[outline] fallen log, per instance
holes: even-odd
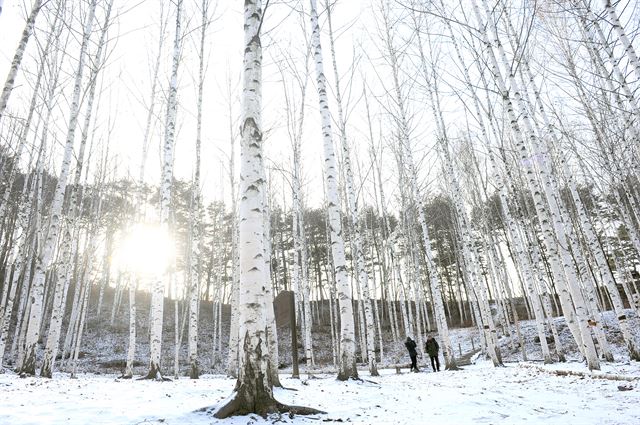
[[[567,370],[561,370],[549,369],[539,366],[520,362],[519,367],[531,368],[543,372],[560,376],[570,376],[589,377],[593,379],[601,379],[619,381],[626,381],[631,382],[640,380],[640,376],[619,375],[611,374],[595,371],[587,372]]]

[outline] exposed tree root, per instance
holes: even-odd
[[[343,372],[339,372],[337,378],[340,381],[346,381],[352,379],[359,379],[358,376],[357,369],[353,368],[353,369]]]
[[[230,400],[221,407],[216,409],[216,407],[208,407],[197,410],[197,412],[204,412],[208,414],[212,414],[216,419],[224,419],[233,416],[239,416],[251,414],[256,414],[266,418],[269,414],[280,413],[287,413],[290,415],[309,415],[326,414],[326,412],[312,408],[300,406],[290,406],[281,403],[265,393],[259,394],[254,403],[250,403],[250,398],[242,394],[244,391],[235,392]]]
[[[369,383],[377,385],[380,385],[380,383],[373,381],[361,378],[358,378],[357,380],[364,383]],[[375,375],[378,376],[380,375]]]
[[[157,371],[150,371],[148,374],[135,380],[155,380],[161,382],[170,382],[173,380],[172,379],[164,377]]]

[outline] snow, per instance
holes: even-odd
[[[121,359],[126,344],[124,327],[90,327],[83,348],[86,352],[79,365],[81,372],[76,379],[70,379],[68,373],[54,373],[54,379],[22,378],[11,372],[0,373],[0,425],[87,425],[168,424],[172,425],[239,424],[308,424],[345,422],[359,424],[531,424],[640,424],[640,362],[629,362],[613,312],[605,312],[602,319],[616,362],[601,363],[602,371],[591,373],[583,363],[562,317],[554,318],[567,353],[568,362],[542,365],[539,345],[535,341],[537,334],[534,321],[520,321],[529,363],[522,363],[520,347],[510,347],[509,337],[500,337],[501,351],[507,367],[495,368],[478,354],[472,359],[475,363],[458,372],[430,373],[424,364],[427,359],[420,359],[421,373],[409,373],[407,367],[397,376],[393,364],[410,364],[404,344],[392,342],[390,335],[385,334],[385,360],[380,362],[382,377],[370,377],[364,368],[359,371],[362,381],[338,382],[330,364],[331,353],[329,333],[316,326],[314,346],[319,363],[313,380],[303,374],[301,380],[291,378],[291,367],[281,370],[281,380],[286,389],[275,389],[276,398],[283,403],[318,408],[328,414],[309,417],[272,416],[266,420],[254,415],[233,418],[220,421],[205,413],[195,413],[199,408],[220,406],[232,392],[236,381],[219,374],[203,375],[200,380],[181,379],[169,382],[122,380],[117,375],[91,372],[116,370],[98,366],[102,362]],[[479,348],[480,340],[477,328],[451,329],[452,347],[455,353],[469,353]],[[281,361],[290,359],[288,329],[279,329]],[[143,338],[138,355],[141,364],[136,373],[145,372],[144,358],[148,356],[148,346]],[[628,313],[636,338],[640,339],[640,319],[630,309]],[[210,358],[208,334],[204,332],[202,359]],[[598,379],[602,374],[631,377],[633,381]],[[173,346],[166,344],[165,363],[172,364]],[[579,372],[585,376],[557,376],[554,371]],[[631,391],[619,391],[618,386],[631,386]],[[149,314],[140,314],[144,320]]]
[[[558,376],[538,369],[515,364],[496,369],[488,361],[480,361],[457,372],[429,372],[396,374],[391,368],[382,370],[382,376],[373,378],[361,371],[362,381],[339,382],[333,374],[323,374],[311,379],[295,379],[283,374],[281,380],[286,389],[275,389],[275,396],[281,402],[318,408],[327,414],[307,417],[272,416],[266,419],[253,415],[219,421],[208,414],[195,412],[199,408],[219,405],[231,394],[235,381],[220,375],[205,375],[199,380],[182,379],[169,382],[122,380],[113,375],[80,374],[78,379],[71,379],[65,374],[56,374],[54,379],[22,378],[10,372],[0,375],[0,423],[16,425],[39,424],[171,424],[240,424],[346,422],[358,424],[482,424],[526,424],[531,423],[558,424],[640,424],[640,391],[637,381],[629,382],[574,376]],[[603,372],[640,378],[640,366],[636,362],[627,364],[608,364],[603,367]],[[549,365],[543,368],[588,372],[582,362]],[[632,385],[632,391],[618,391],[618,385]]]

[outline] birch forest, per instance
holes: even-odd
[[[408,337],[415,341],[420,371],[431,371],[428,337],[436,337],[443,371],[454,382],[477,361],[497,370],[518,366],[557,371],[574,364],[590,376],[610,376],[618,364],[635,366],[632,383],[640,378],[640,3],[633,0],[170,0],[129,2],[121,0],[0,0],[0,81],[6,75],[0,98],[0,373],[41,382],[107,373],[125,386],[144,380],[154,386],[219,377],[229,398],[203,401],[201,412],[212,421],[238,415],[331,415],[331,405],[303,395],[310,380],[325,375],[349,387],[374,381],[384,388],[385,370],[402,374],[409,370]],[[304,383],[294,401],[281,397],[291,377]],[[378,423],[425,423],[391,419]]]

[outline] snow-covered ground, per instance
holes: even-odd
[[[88,332],[85,354],[78,366],[82,372],[77,379],[70,379],[67,373],[54,373],[54,379],[21,378],[8,370],[0,375],[0,425],[58,424],[83,425],[169,424],[173,425],[298,423],[415,424],[616,424],[640,425],[640,362],[630,362],[612,312],[605,312],[602,319],[616,362],[603,364],[601,373],[633,379],[621,381],[592,378],[583,363],[562,317],[554,318],[569,362],[542,366],[540,349],[533,320],[520,322],[529,363],[519,363],[523,357],[517,342],[499,332],[501,351],[508,367],[494,368],[489,362],[481,361],[458,372],[426,373],[425,358],[418,363],[424,372],[395,374],[395,368],[381,369],[382,377],[371,378],[362,370],[362,381],[337,382],[331,363],[331,343],[329,333],[316,329],[314,344],[318,365],[315,371],[317,379],[292,379],[287,329],[282,333],[280,354],[286,367],[281,372],[281,381],[289,390],[276,389],[276,398],[283,403],[318,408],[328,413],[312,417],[272,417],[265,420],[254,415],[218,421],[210,415],[194,412],[200,408],[219,406],[232,391],[235,381],[220,375],[206,375],[195,381],[183,377],[177,381],[161,382],[121,380],[113,373],[119,369],[102,366],[106,362],[123,361],[124,337],[110,328]],[[452,347],[457,357],[479,348],[480,336],[476,327],[451,330]],[[410,364],[403,341],[392,342],[389,334],[385,334],[384,360],[379,365]],[[636,339],[640,341],[640,321],[633,311],[628,312]],[[137,374],[145,371],[145,349],[141,349]],[[588,376],[557,376],[556,370],[578,372]],[[172,346],[167,343],[165,360],[172,360]],[[628,387],[630,391],[619,391],[618,386]]]
[[[219,405],[231,392],[235,381],[218,375],[205,375],[199,380],[182,379],[170,382],[118,380],[115,375],[82,374],[78,379],[70,379],[66,374],[57,374],[53,380],[34,378],[21,378],[12,373],[0,374],[0,425],[49,424],[167,424],[174,425],[197,424],[240,424],[345,422],[360,424],[563,424],[640,424],[640,389],[637,381],[616,381],[575,376],[559,376],[519,364],[496,369],[484,361],[457,372],[395,374],[394,370],[384,369],[381,377],[372,378],[362,371],[362,381],[338,382],[333,375],[321,375],[316,379],[293,379],[283,374],[280,379],[288,389],[276,389],[276,398],[284,403],[314,407],[326,411],[324,415],[305,417],[274,416],[266,419],[253,415],[219,421],[205,413],[193,413],[199,408]],[[603,372],[640,378],[640,365],[635,363],[603,365]],[[549,371],[559,369],[587,372],[581,362],[548,366]],[[619,391],[618,386],[632,387],[631,391]]]

